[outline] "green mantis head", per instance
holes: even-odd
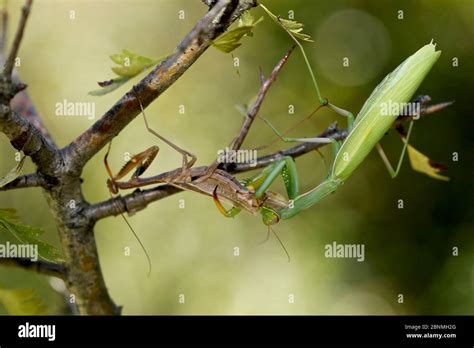
[[[268,207],[263,206],[260,208],[260,212],[262,216],[263,223],[268,226],[273,225],[278,223],[280,219],[280,217],[278,213],[272,209]]]

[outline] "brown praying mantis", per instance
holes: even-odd
[[[120,190],[136,188],[156,184],[168,184],[183,190],[192,191],[205,195],[213,197],[215,203],[220,212],[227,216],[227,211],[220,201],[223,200],[231,204],[235,209],[244,210],[255,215],[262,209],[280,210],[288,206],[288,201],[282,196],[274,192],[268,191],[257,197],[255,193],[255,188],[238,180],[228,172],[218,169],[214,162],[211,166],[192,167],[197,158],[189,152],[184,150],[160,135],[150,127],[143,107],[137,93],[134,93],[139,103],[147,130],[174,149],[183,155],[182,167],[166,173],[151,177],[144,178],[140,177],[149,167],[159,152],[159,147],[155,145],[135,155],[121,168],[117,174],[113,174],[108,162],[111,145],[110,141],[104,160],[104,164],[109,176],[107,184],[111,195],[118,194]],[[136,238],[144,252],[148,261],[150,274],[151,268],[151,259],[139,237],[123,214],[120,214]],[[129,180],[125,181],[119,181],[134,171]],[[286,252],[285,248],[276,234],[275,235]],[[188,162],[188,157],[192,158]]]

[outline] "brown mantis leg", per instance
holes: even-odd
[[[134,89],[134,91],[137,99],[139,103],[142,114],[144,119],[145,125],[148,131],[154,135],[167,144],[182,155],[183,158],[182,163],[182,175],[178,180],[189,178],[189,169],[193,166],[197,159],[195,155],[183,149],[162,136],[150,127],[142,104],[137,94]],[[191,159],[188,161],[188,157]]]
[[[115,182],[126,176],[131,170],[135,169],[131,180],[141,175],[149,166],[157,155],[159,151],[159,146],[153,146],[142,152],[132,157],[120,170],[116,175],[113,174],[111,169],[108,163],[108,156],[110,151],[111,145],[110,141],[106,155],[104,157],[104,164],[108,173],[110,178],[107,180],[107,184],[111,193],[113,194],[117,194],[119,190]]]

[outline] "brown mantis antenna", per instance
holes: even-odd
[[[291,260],[290,255],[286,248],[277,234],[271,226],[272,225],[268,225],[269,232],[270,230],[274,235],[287,255],[288,261],[289,263]]]
[[[104,163],[107,172],[110,178],[108,181],[109,191],[110,196],[112,199],[115,208],[119,211],[120,210],[115,201],[113,195],[118,193],[118,190],[115,185],[115,181],[116,179],[112,172],[112,171],[108,163],[108,157],[112,142],[110,140],[106,154],[104,157]],[[141,247],[146,257],[148,266],[148,272],[147,276],[149,277],[151,273],[152,269],[152,265],[151,258],[146,249],[144,245],[135,231],[123,213],[119,212],[121,216],[131,231],[137,241]],[[126,210],[126,205],[125,208]]]

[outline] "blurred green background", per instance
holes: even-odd
[[[154,269],[148,278],[145,255],[120,217],[99,221],[95,232],[106,282],[114,301],[123,307],[123,314],[474,314],[474,266],[472,166],[472,99],[474,8],[472,0],[354,1],[266,0],[261,3],[286,18],[291,10],[316,42],[305,46],[324,95],[334,103],[356,113],[379,81],[409,55],[433,39],[443,54],[418,92],[431,95],[435,102],[455,100],[453,107],[417,122],[412,139],[413,145],[432,158],[448,165],[451,182],[436,181],[412,171],[406,161],[398,178],[392,181],[375,151],[337,193],[289,221],[283,221],[275,228],[292,257],[290,263],[274,236],[264,243],[267,232],[259,217],[243,213],[233,219],[223,218],[208,197],[186,192],[155,203],[129,219],[151,255]],[[35,1],[20,53],[22,63],[18,70],[37,108],[58,144],[63,147],[94,123],[85,117],[55,117],[55,104],[63,101],[94,102],[98,118],[139,79],[104,97],[93,97],[86,94],[97,87],[96,82],[113,77],[109,55],[125,49],[155,58],[170,53],[207,9],[199,0],[39,1]],[[197,155],[199,166],[214,160],[217,150],[226,146],[237,132],[243,119],[234,105],[248,102],[259,90],[259,65],[267,75],[291,44],[289,37],[267,17],[255,30],[253,38],[243,38],[243,45],[232,53],[241,61],[237,70],[231,56],[211,47],[187,72],[146,110],[154,129]],[[260,112],[282,130],[290,126],[313,110],[318,103],[300,53],[296,50],[270,90]],[[46,239],[59,244],[55,226],[40,188],[0,193],[0,207],[16,208],[24,221],[47,230]],[[63,298],[51,288],[47,277],[0,266],[0,281],[4,287],[36,287],[52,314],[64,313]],[[142,119],[138,118],[113,141],[110,162],[116,171],[123,164],[125,153],[135,154],[158,142],[146,132]],[[85,197],[90,203],[108,199],[107,175],[102,163],[104,150],[87,164],[83,173]],[[324,178],[325,168],[316,152],[297,159],[302,192],[312,188]],[[365,260],[324,258],[324,246],[331,242],[365,244]],[[291,134],[299,136],[314,136],[335,120],[345,122],[330,110],[325,110]],[[147,173],[157,174],[180,166],[181,157],[160,142],[160,154]],[[257,119],[244,146],[249,149],[270,142],[274,135]],[[0,137],[0,173],[5,174],[15,165],[14,152],[5,136]],[[394,162],[402,145],[396,134],[388,134],[382,143]],[[9,1],[11,33],[16,27],[22,1]],[[251,11],[254,16],[265,16],[260,7]],[[342,67],[343,57],[349,57],[350,67]],[[404,199],[404,209],[397,209],[397,200]],[[23,173],[35,170],[29,161]],[[459,256],[452,256],[452,247],[459,247]],[[398,294],[404,294],[404,304],[397,303]],[[290,103],[296,109],[293,115],[287,114]],[[286,145],[280,144],[267,149],[272,152]],[[124,256],[125,247],[131,247],[131,256]],[[178,113],[179,105],[185,105],[185,114]],[[280,181],[274,190],[284,193]],[[185,294],[185,303],[179,303],[179,294]],[[453,67],[453,58],[458,57],[459,67]],[[460,156],[457,162],[452,161],[454,151]],[[240,256],[234,256],[234,247],[240,248]],[[330,160],[329,148],[322,151]],[[184,200],[185,208],[179,209],[180,200]],[[179,19],[181,9],[186,18]]]

